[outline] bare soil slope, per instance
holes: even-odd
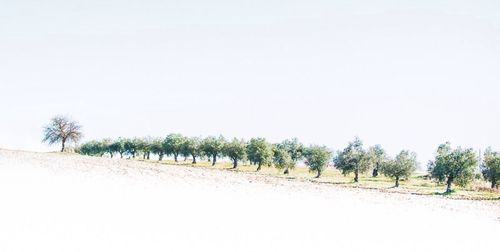
[[[449,251],[495,251],[500,230],[500,201],[449,200],[443,197],[396,194],[294,181],[252,174],[197,168],[160,165],[136,161],[78,156],[69,154],[24,152],[20,151],[0,150],[0,251],[303,251],[312,249],[322,251],[434,251],[443,249]]]

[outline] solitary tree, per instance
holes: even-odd
[[[182,148],[182,152],[186,153],[187,155],[191,155],[192,159],[192,164],[196,164],[197,162],[196,158],[200,156],[202,151],[201,150],[201,142],[200,138],[196,137],[192,137],[190,138],[186,138],[186,139],[182,145],[181,150]]]
[[[373,177],[377,177],[379,173],[381,167],[383,163],[387,160],[387,156],[384,149],[379,145],[376,145],[369,148],[368,153],[370,155],[373,167],[372,175]]]
[[[258,165],[257,170],[257,171],[261,171],[262,164],[270,164],[272,160],[273,152],[272,154],[272,149],[269,143],[268,144],[264,138],[252,138],[249,143],[247,147],[247,153],[249,161]]]
[[[399,187],[399,179],[406,179],[410,177],[417,167],[416,154],[405,150],[399,153],[394,160],[385,160],[381,165],[380,163],[380,168],[382,168],[382,173],[386,176],[395,179],[395,187]]]
[[[178,162],[178,157],[180,153],[183,144],[186,139],[185,137],[180,134],[170,134],[164,139],[163,144],[165,154],[169,155],[173,155],[174,157],[175,162]]]
[[[354,141],[350,142],[346,148],[342,151],[339,151],[334,159],[334,163],[337,169],[341,170],[344,176],[349,174],[353,172],[355,175],[354,182],[359,182],[359,174],[367,171],[371,166],[371,160],[370,156],[362,147],[362,141],[356,137]]]
[[[273,150],[273,163],[275,167],[279,170],[284,170],[285,175],[289,174],[289,170],[294,169],[296,164],[296,163],[291,157],[291,156],[288,151],[282,148],[280,148],[276,146]]]
[[[204,154],[210,158],[212,159],[212,166],[216,165],[217,157],[223,156],[222,155],[222,154],[226,141],[223,136],[215,137],[211,136],[204,139],[201,144],[201,148]]]
[[[57,143],[62,143],[61,152],[64,152],[66,143],[71,142],[77,143],[81,139],[83,135],[81,129],[82,128],[77,122],[72,120],[67,117],[63,116],[57,116],[52,118],[49,124],[44,127],[43,139],[42,141],[47,143],[50,145]]]
[[[242,138],[241,140],[234,138],[232,141],[227,143],[224,147],[224,152],[223,150],[224,155],[228,157],[233,163],[233,169],[237,168],[239,159],[240,160],[242,160],[246,159],[246,143]]]
[[[313,171],[317,172],[317,174],[315,178],[319,178],[324,170],[328,164],[330,160],[332,155],[330,150],[327,147],[323,146],[311,146],[305,150],[304,155],[305,159],[306,159],[305,163],[309,168],[312,173]]]
[[[446,193],[450,193],[452,190],[451,188],[453,183],[460,186],[465,186],[473,180],[474,173],[474,169],[477,165],[477,157],[472,149],[463,149],[459,147],[453,150],[450,145],[450,142],[439,146],[434,161],[430,161],[428,169],[431,174],[431,176],[441,182],[446,181],[447,186]]]
[[[500,155],[498,152],[494,152],[490,149],[489,149],[485,152],[484,156],[484,160],[482,165],[481,166],[481,171],[484,177],[487,181],[491,182],[491,188],[498,188],[500,180]]]

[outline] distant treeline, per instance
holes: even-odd
[[[229,141],[222,136],[201,138],[197,137],[186,137],[180,134],[171,134],[164,138],[120,138],[116,140],[106,139],[99,141],[91,141],[83,144],[77,148],[77,152],[84,155],[101,156],[108,154],[111,158],[117,155],[121,157],[150,159],[151,154],[156,155],[160,161],[166,156],[172,156],[176,163],[181,155],[186,161],[189,157],[194,165],[199,158],[205,157],[215,165],[218,158],[227,157],[233,162],[233,169],[238,168],[238,162],[247,161],[257,166],[257,171],[261,170],[261,166],[273,166],[287,174],[294,169],[299,161],[303,161],[318,178],[330,162],[345,175],[353,173],[355,182],[359,182],[359,175],[370,171],[373,177],[377,177],[380,173],[393,179],[397,188],[401,179],[409,179],[418,166],[415,153],[404,149],[394,158],[388,156],[385,151],[379,144],[365,149],[361,140],[357,137],[342,150],[334,154],[325,146],[314,145],[306,147],[295,138],[272,144],[268,142],[263,138],[253,138],[248,141],[235,138]],[[476,169],[479,159],[472,149],[452,148],[449,142],[439,146],[434,160],[430,161],[427,166],[430,177],[446,184],[446,192],[451,192],[452,184],[466,187],[476,176]],[[483,178],[491,183],[492,188],[498,188],[498,182],[500,178],[500,154],[489,149],[484,154],[483,161],[480,165]]]

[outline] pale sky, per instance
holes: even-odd
[[[403,149],[415,150],[423,168],[441,142],[450,141],[456,146],[500,149],[500,1],[420,0],[375,1],[255,0],[250,1],[220,0],[206,1],[88,0],[84,1],[62,0],[35,1],[21,0],[1,0],[0,8],[0,148],[43,151],[59,149],[41,144],[42,127],[53,115],[69,114],[84,126],[85,140],[108,137],[161,136],[174,132],[192,136],[223,135],[227,137],[264,137],[273,142],[296,136],[305,143],[324,144],[338,151],[357,135],[368,145],[380,144],[393,155]]]

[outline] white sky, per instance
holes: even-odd
[[[0,8],[0,147],[31,150],[52,150],[41,143],[41,127],[55,114],[68,114],[83,124],[86,139],[125,136],[163,136],[172,132],[205,136],[215,134],[242,137],[262,136],[273,142],[295,136],[307,143],[325,144],[336,150],[342,148],[357,135],[368,145],[381,144],[393,154],[404,148],[416,151],[423,167],[439,144],[448,140],[453,144],[483,149],[489,145],[500,151],[500,1],[403,1],[280,1],[274,0],[232,1],[167,1],[123,0],[51,1],[1,0]]]

